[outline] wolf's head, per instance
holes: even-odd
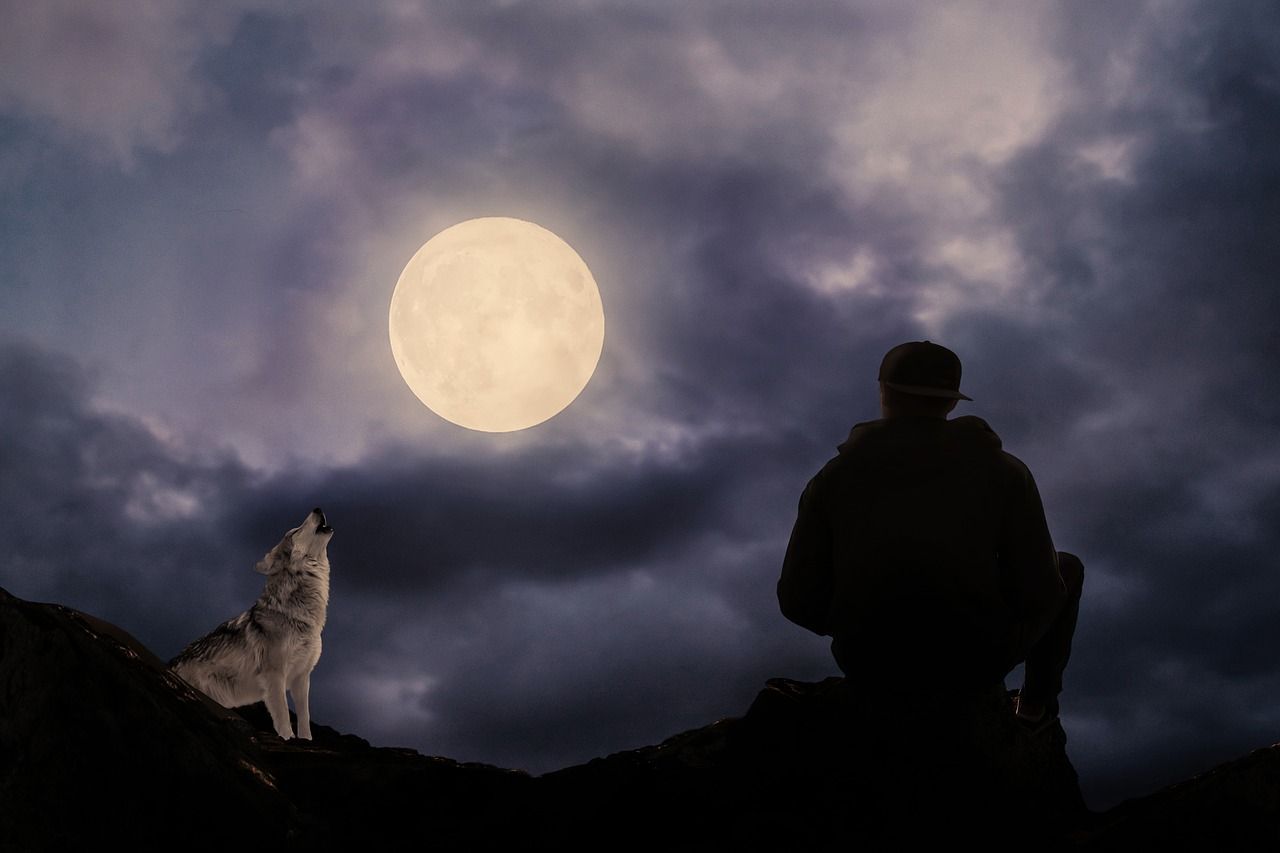
[[[255,570],[263,574],[271,575],[295,563],[318,563],[327,567],[327,546],[333,534],[333,528],[329,526],[322,510],[318,507],[311,511],[301,524],[286,533],[280,542],[265,555],[255,566]]]

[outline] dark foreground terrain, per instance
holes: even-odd
[[[912,713],[869,686],[858,690],[838,678],[816,684],[771,679],[744,715],[675,736],[659,745],[618,754],[541,776],[370,745],[361,738],[314,725],[314,742],[280,741],[261,705],[228,712],[169,673],[151,652],[115,626],[68,608],[22,601],[0,590],[0,851],[131,848],[146,850],[355,850],[377,843],[383,849],[534,849],[845,850],[895,848],[913,841],[985,841],[1024,849],[1130,849],[1280,850],[1280,746],[1267,747],[1170,788],[1099,814],[1085,809],[1060,725],[1033,736],[1016,724],[1003,689],[957,699],[951,708]]]

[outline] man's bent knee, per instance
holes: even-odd
[[[1058,566],[1069,596],[1079,598],[1082,592],[1084,568],[1080,558],[1068,552],[1058,551]]]

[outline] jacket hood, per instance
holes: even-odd
[[[836,448],[842,454],[870,452],[879,455],[896,456],[906,454],[916,457],[923,463],[939,456],[952,456],[1000,449],[1002,445],[1000,438],[984,420],[975,416],[963,416],[948,420],[920,417],[903,417],[858,423],[852,428],[847,439]]]

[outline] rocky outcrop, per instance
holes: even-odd
[[[1025,840],[1056,844],[1088,820],[1075,773],[1065,755],[1065,735],[1058,725],[1032,737],[1014,719],[1004,689],[968,695],[920,710],[905,702],[889,701],[873,689],[835,678],[816,684],[773,678],[744,716],[680,735],[658,746],[620,754],[550,774],[540,780],[552,790],[583,799],[594,832],[624,822],[639,804],[681,827],[691,848],[723,843],[740,849],[765,844],[783,849],[847,849],[851,840],[895,845],[919,840],[998,840],[1017,830]]]
[[[1237,851],[1280,851],[1280,744],[1272,744],[1145,797],[1125,801],[1095,819],[1093,830],[1079,837],[1079,849],[1093,851],[1170,850]]]
[[[1103,849],[1220,830],[1221,821],[1232,822],[1236,839],[1274,838],[1279,787],[1277,756],[1262,750],[1235,766],[1099,816],[1086,812],[1060,725],[1031,736],[1015,722],[1004,690],[984,691],[928,707],[901,702],[884,690],[834,679],[815,684],[773,678],[744,715],[675,736],[656,746],[619,753],[533,779],[525,773],[371,745],[358,737],[313,724],[314,742],[282,741],[275,736],[263,706],[226,711],[175,677],[135,639],[109,624],[61,606],[24,602],[0,591],[0,850],[62,850],[113,842],[145,849],[350,849],[431,845],[437,849],[486,849],[499,846],[572,849],[654,846],[669,849],[877,849],[917,841],[990,841],[1034,847]]]
[[[248,725],[175,680],[152,654],[125,632],[62,606],[25,603],[0,590],[0,843],[12,850],[74,849],[92,838],[122,838],[150,848],[180,847],[203,838],[211,845],[228,844],[245,835],[284,836],[292,818],[290,805],[263,764]]]
[[[72,850],[104,846],[153,850],[360,849],[365,843],[414,837],[456,849],[509,838],[534,780],[523,773],[423,756],[411,750],[376,748],[359,738],[316,725],[314,742],[282,741],[274,734],[264,708],[246,709],[244,715],[224,709],[167,671],[160,660],[120,628],[69,608],[21,601],[0,589],[0,851]]]

